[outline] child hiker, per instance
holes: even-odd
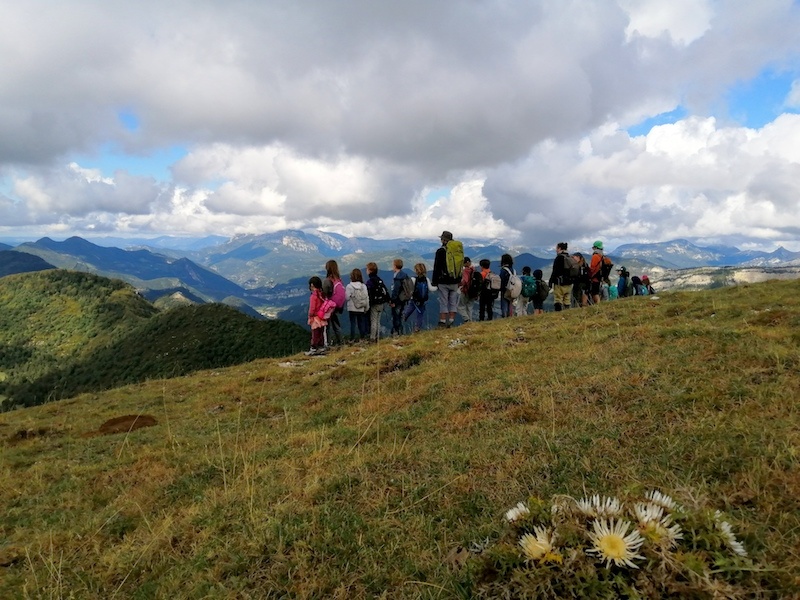
[[[415,321],[414,332],[418,332],[422,329],[424,322],[426,306],[429,294],[429,283],[427,277],[427,270],[425,264],[421,263],[417,263],[414,267],[415,275],[415,280],[414,289],[411,300],[407,304],[404,310],[404,320],[408,320],[412,314],[416,314]]]
[[[311,328],[311,349],[305,354],[311,356],[325,353],[325,345],[324,332],[328,323],[326,319],[321,318],[318,314],[323,305],[324,301],[321,278],[317,276],[312,276],[309,280],[309,287],[310,293],[308,319],[308,323]]]

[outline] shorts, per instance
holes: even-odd
[[[459,284],[455,283],[451,284],[440,284],[437,287],[438,291],[439,311],[441,313],[454,313],[457,309],[459,297]]]

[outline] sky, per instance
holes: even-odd
[[[380,0],[137,0],[0,0],[0,237],[189,236],[259,234],[290,228],[381,238],[437,238],[444,228],[461,238],[487,238],[530,247],[546,247],[562,240],[584,248],[599,238],[610,247],[629,242],[658,242],[681,238],[748,249],[800,248],[800,0]]]

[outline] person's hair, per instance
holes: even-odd
[[[572,254],[572,256],[577,258],[580,265],[586,263],[586,261],[583,255],[579,252],[576,252]]]
[[[414,265],[414,270],[416,274],[418,277],[422,276],[426,276],[427,272],[426,264],[422,263],[418,263]]]
[[[471,260],[469,257],[465,256],[463,260],[463,264],[465,265],[469,263],[470,264],[471,264]]]
[[[320,277],[318,276],[311,276],[308,282],[308,284],[318,290],[322,290],[322,282]]]
[[[541,269],[537,269],[533,271],[533,275],[535,279],[540,280],[541,280],[543,276],[543,272]]]
[[[479,261],[479,265],[483,268],[490,268],[491,263],[489,259],[482,259]]]
[[[402,259],[398,258],[397,258],[393,260],[393,264],[395,268],[400,269],[402,269],[404,264]]]
[[[367,273],[368,275],[379,272],[378,271],[378,265],[374,262],[368,262],[366,266]]]
[[[513,259],[511,255],[509,254],[503,254],[500,261],[502,265],[509,266],[509,267],[513,266]]]
[[[524,275],[530,275],[531,273],[531,269],[529,266],[525,266],[524,268],[523,266],[522,273]]]
[[[566,242],[561,242],[557,243],[557,248],[561,251],[566,251],[568,248],[568,243]]]
[[[351,271],[351,272],[350,276],[351,282],[363,282],[363,278],[361,270],[357,268],[356,268]]]
[[[326,276],[335,279],[341,279],[337,262],[332,259],[327,261],[325,265],[326,271]]]

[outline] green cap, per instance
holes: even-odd
[[[602,241],[598,240],[594,242],[593,246],[593,250],[594,248],[602,250],[603,249],[603,245]]]

